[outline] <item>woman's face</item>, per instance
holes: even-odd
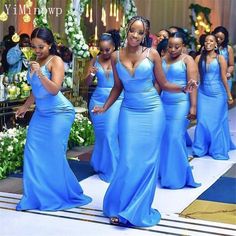
[[[158,32],[157,35],[157,39],[158,43],[162,41],[163,39],[167,38],[168,40],[169,36],[167,32],[168,31],[163,30],[162,30]]]
[[[42,60],[46,58],[50,55],[49,48],[50,50],[50,45],[48,44],[43,40],[39,38],[33,38],[31,41],[31,46],[32,48],[35,52],[37,59],[38,59]]]
[[[103,58],[106,59],[110,59],[111,55],[115,48],[114,47],[112,43],[110,42],[112,41],[101,41],[99,44],[100,53]]]
[[[217,44],[216,39],[213,35],[208,35],[207,37],[206,35],[204,46],[206,51],[211,51],[215,49],[216,46],[217,48]]]
[[[215,34],[217,41],[217,42],[219,46],[224,42],[225,38],[225,37],[224,33],[220,32],[219,32]]]
[[[140,45],[145,36],[145,31],[146,31],[144,27],[143,22],[139,20],[136,20],[136,21],[132,23],[129,29],[127,39],[127,43],[131,46],[136,46]]]
[[[169,38],[168,45],[168,52],[170,55],[170,57],[174,59],[181,55],[183,48],[183,42],[182,38],[178,38],[173,37]]]

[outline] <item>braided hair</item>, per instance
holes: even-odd
[[[148,28],[148,23],[147,19],[141,16],[133,16],[129,21],[127,25],[127,28],[126,39],[127,37],[131,27],[136,21],[140,21],[142,22],[145,34],[146,35],[147,30],[149,27]],[[147,41],[146,37],[144,37],[144,41],[140,44],[143,46],[146,46],[147,45]]]

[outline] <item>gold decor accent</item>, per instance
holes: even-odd
[[[0,15],[0,21],[6,21],[8,18],[8,16],[4,10]]]
[[[28,13],[23,16],[23,20],[26,24],[27,23],[31,21],[31,18],[29,14]]]
[[[31,8],[33,6],[33,2],[31,0],[27,0],[25,3],[25,5],[27,8]]]
[[[18,42],[20,41],[20,37],[17,33],[14,33],[13,37],[12,35],[12,41],[17,43]]]
[[[91,46],[89,49],[89,51],[92,56],[92,57],[96,57],[98,55],[99,51],[100,51],[98,47],[94,46]]]

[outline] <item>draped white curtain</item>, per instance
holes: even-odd
[[[138,14],[145,16],[150,20],[151,24],[151,33],[159,32],[158,31],[163,28],[167,28],[172,25],[179,26],[184,28],[191,29],[189,16],[192,12],[188,9],[191,3],[198,4],[207,7],[211,9],[210,19],[212,23],[212,30],[217,26],[221,25],[227,28],[229,32],[230,40],[231,44],[236,44],[236,28],[235,24],[236,14],[236,0],[180,0],[135,0],[136,5],[138,10]]]

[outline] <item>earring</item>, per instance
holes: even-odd
[[[216,45],[214,49],[217,50],[218,50],[218,47]]]
[[[52,47],[49,47],[49,51],[51,48]]]

